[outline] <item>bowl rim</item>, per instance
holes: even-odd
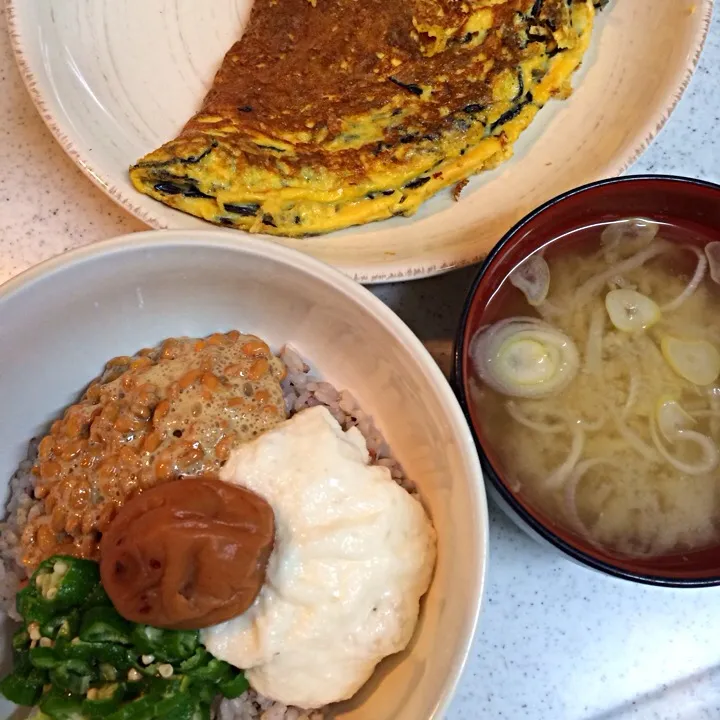
[[[400,340],[412,353],[446,411],[446,417],[467,467],[467,479],[476,522],[474,527],[480,562],[474,569],[471,591],[474,603],[468,609],[463,636],[458,639],[458,650],[429,720],[442,718],[454,697],[468,661],[476,635],[486,589],[489,558],[489,520],[486,494],[481,465],[474,447],[474,440],[459,403],[449,383],[424,345],[399,316],[367,289],[335,268],[299,251],[252,237],[238,237],[219,230],[151,230],[128,234],[84,246],[55,256],[24,271],[0,285],[0,309],[6,299],[72,267],[100,258],[108,259],[117,255],[180,247],[202,248],[207,251],[222,250],[263,258],[286,265],[318,282],[334,287],[350,300],[364,306],[374,319]]]
[[[550,544],[576,562],[592,569],[617,578],[647,585],[671,588],[689,588],[708,587],[720,585],[720,575],[697,578],[676,578],[627,570],[599,559],[563,539],[539,520],[523,506],[505,484],[500,473],[495,469],[483,447],[471,416],[463,375],[465,351],[465,336],[469,315],[479,288],[489,269],[505,247],[523,228],[540,215],[553,210],[555,206],[574,196],[608,185],[658,181],[697,186],[715,191],[720,197],[720,184],[683,176],[671,175],[638,174],[605,179],[583,185],[556,196],[529,213],[511,228],[492,249],[481,265],[471,285],[464,302],[454,346],[451,380],[471,431],[480,460],[484,476],[507,505],[520,519],[522,523],[544,541]]]

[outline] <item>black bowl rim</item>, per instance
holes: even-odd
[[[520,230],[537,217],[567,199],[590,190],[607,185],[651,181],[667,181],[707,188],[720,193],[720,185],[710,182],[687,177],[670,175],[639,174],[600,180],[577,187],[555,197],[533,210],[511,228],[492,249],[481,265],[468,292],[463,308],[456,336],[451,381],[472,433],[485,477],[489,479],[496,491],[523,523],[543,539],[580,564],[614,577],[647,585],[675,588],[689,588],[708,587],[720,585],[720,576],[713,576],[697,578],[676,578],[630,571],[601,560],[567,542],[534,517],[515,497],[502,480],[499,473],[495,470],[483,448],[471,418],[462,374],[464,351],[464,336],[469,314],[478,289],[487,271],[503,248]]]

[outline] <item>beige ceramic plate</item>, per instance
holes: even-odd
[[[475,178],[455,204],[446,191],[435,197],[413,218],[398,218],[317,238],[278,241],[316,256],[364,282],[407,279],[434,274],[477,261],[523,215],[549,198],[580,184],[621,173],[642,151],[665,122],[684,89],[697,62],[709,22],[712,0],[613,0],[600,17],[592,48],[576,81],[577,91],[568,102],[548,105],[518,144],[515,159],[497,170]],[[226,50],[240,36],[253,0],[215,0],[211,3],[194,0],[8,0],[10,29],[19,63],[28,87],[45,121],[68,153],[92,179],[116,201],[154,228],[208,228],[204,223],[138,194],[127,181],[127,167],[142,155],[174,136],[200,103]]]

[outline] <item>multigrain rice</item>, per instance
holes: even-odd
[[[337,389],[329,383],[317,380],[310,375],[310,368],[296,351],[286,345],[280,355],[289,370],[283,386],[286,405],[289,416],[306,408],[321,405],[326,406],[345,431],[354,426],[365,436],[372,463],[388,468],[394,480],[409,492],[415,494],[415,487],[407,479],[401,465],[393,458],[389,447],[370,415],[363,411],[350,391]],[[25,524],[42,510],[42,503],[32,496],[32,468],[37,452],[37,442],[32,440],[27,459],[23,461],[11,479],[6,520],[0,524],[0,607],[14,619],[19,620],[15,608],[15,597],[19,584],[27,576],[19,555],[19,541]],[[214,714],[215,720],[330,720],[332,714],[329,709],[307,711],[270,700],[251,690],[235,700],[223,700],[217,706]]]
[[[345,431],[356,426],[366,439],[372,463],[387,467],[398,484],[414,494],[415,486],[406,478],[403,468],[393,457],[389,446],[374,422],[372,416],[363,411],[350,391],[346,389],[339,391],[330,384],[316,380],[309,374],[310,368],[296,351],[286,346],[280,355],[288,369],[288,375],[284,383],[284,390],[287,408],[290,413],[318,405],[325,405]]]
[[[327,720],[331,716],[323,710],[307,711],[285,705],[265,698],[251,690],[234,700],[223,700],[219,705],[215,716],[216,720]]]
[[[27,457],[20,465],[10,481],[9,494],[6,510],[6,518],[0,525],[0,609],[9,615],[13,620],[21,620],[15,608],[15,597],[19,588],[19,583],[28,576],[21,561],[19,541],[25,525],[42,511],[43,502],[33,497],[32,469],[37,453],[37,442],[34,438],[30,443]]]

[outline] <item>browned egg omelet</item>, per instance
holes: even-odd
[[[597,2],[580,0],[412,0],[403,3],[378,0],[255,0],[250,22],[241,40],[229,51],[202,108],[175,139],[140,160],[129,172],[136,189],[170,206],[221,225],[288,236],[318,234],[399,215],[410,215],[435,192],[508,159],[518,137],[550,98],[570,95],[570,80],[589,45]]]

